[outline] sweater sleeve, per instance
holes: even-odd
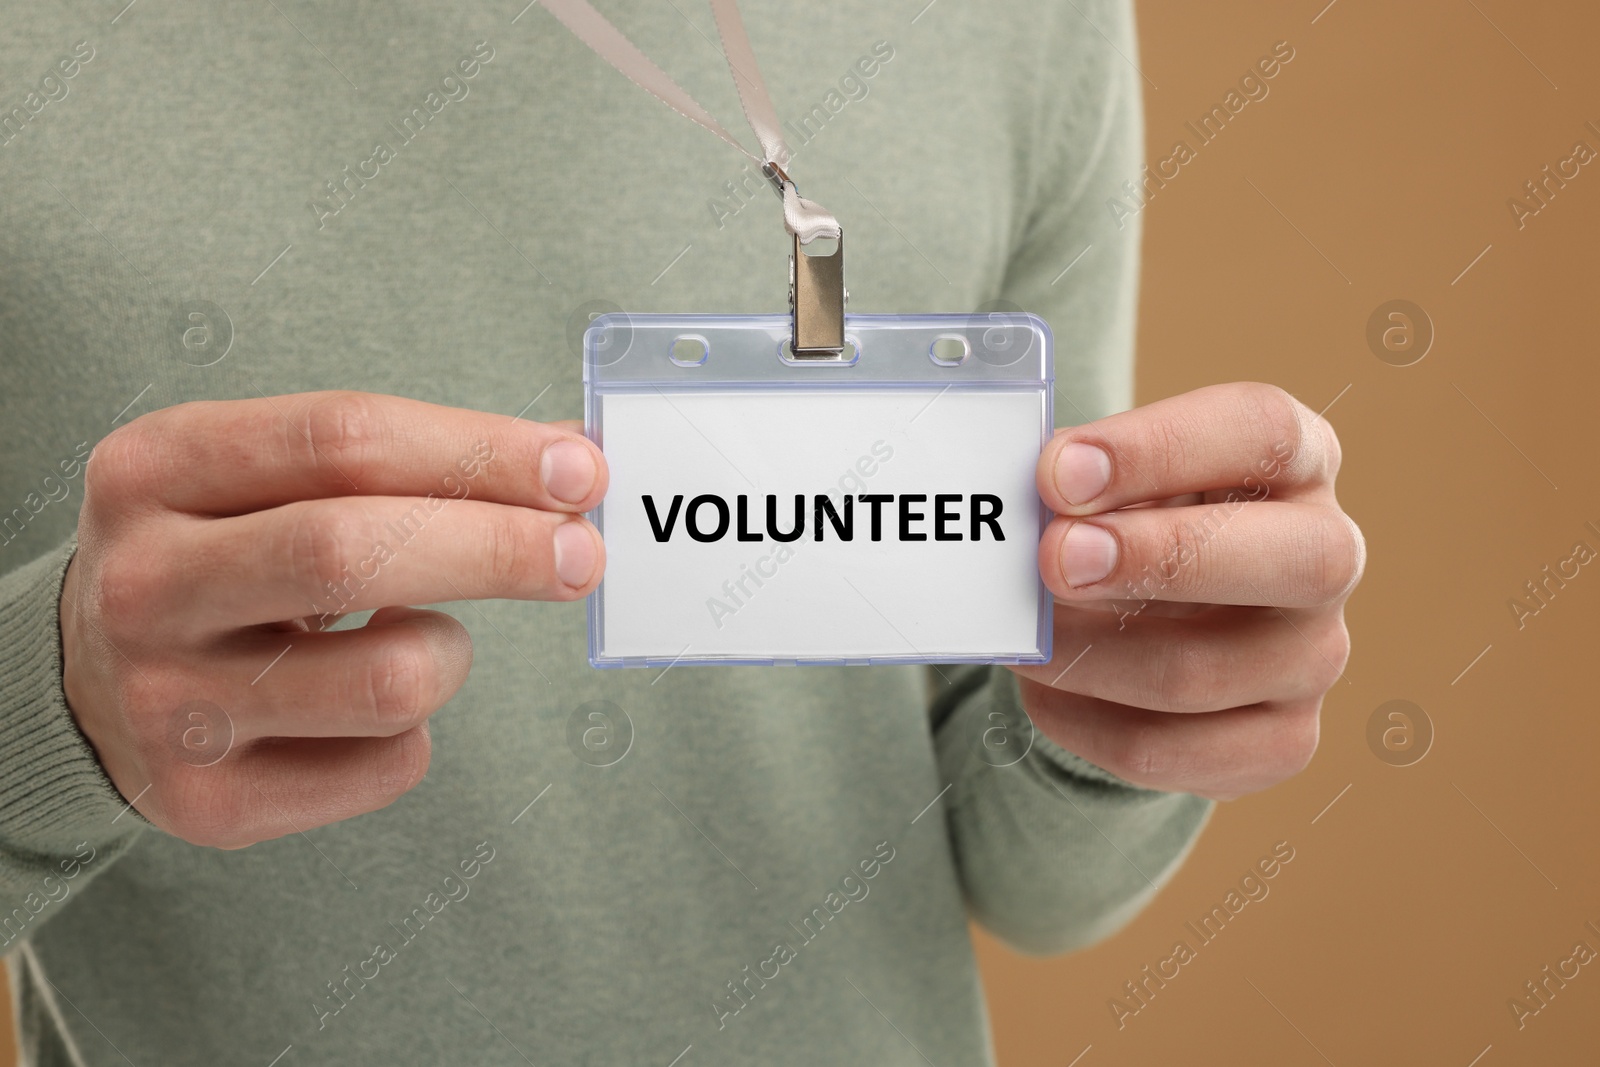
[[[1133,786],[1034,732],[1021,705],[1016,676],[1007,669],[943,669],[955,685],[937,684],[932,726],[943,781],[951,784],[946,817],[970,912],[983,925],[1018,950],[1041,954],[1066,951],[1105,937],[1134,917],[1179,866],[1214,807],[1209,800]],[[1141,192],[1143,156],[1142,83],[1130,0],[1053,6],[1054,32],[1044,33],[1035,69],[1047,73],[1034,108],[1030,212],[1022,221],[1002,293],[1005,303],[1039,314],[1051,325],[1056,341],[1056,424],[1081,424],[1131,406],[1141,210],[1130,191]]]
[[[943,781],[951,784],[944,811],[969,911],[984,927],[1017,950],[1037,954],[1062,953],[1094,942],[1120,929],[1143,908],[1183,861],[1214,805],[1194,795],[1160,792],[1132,785],[1055,744],[1031,726],[1021,704],[1016,675],[1003,668],[941,668],[953,682],[934,709],[935,747]]]
[[[62,581],[76,544],[70,541],[47,554],[0,576],[0,952],[8,952],[61,910],[61,904],[120,855],[147,825],[107,779],[90,745],[78,729],[63,692],[59,610]]]

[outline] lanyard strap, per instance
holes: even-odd
[[[746,118],[761,147],[761,156],[752,153],[586,0],[541,0],[542,4],[579,39],[628,78],[680,114],[710,131],[754,162],[782,196],[785,229],[805,245],[818,238],[841,239],[842,231],[837,219],[821,205],[801,197],[785,169],[791,156],[735,0],[710,0],[722,45]]]

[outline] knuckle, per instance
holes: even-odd
[[[1307,422],[1313,416],[1309,409],[1280,386],[1268,383],[1247,383],[1243,399],[1246,417],[1257,430],[1249,435],[1253,441],[1263,429],[1271,439],[1271,445],[1284,444],[1288,449],[1287,465],[1294,469],[1303,469],[1308,461],[1306,450],[1313,443],[1308,439]]]
[[[1176,751],[1163,731],[1150,724],[1138,724],[1127,729],[1112,751],[1111,760],[1115,766],[1115,773],[1137,784],[1168,781],[1177,770]]]
[[[1319,535],[1319,577],[1314,591],[1316,602],[1330,603],[1346,597],[1359,582],[1364,572],[1366,552],[1364,537],[1355,522],[1341,512],[1335,510],[1323,515]]]
[[[180,765],[170,769],[161,785],[165,823],[164,829],[191,844],[212,847],[228,847],[246,841],[249,811],[247,799],[229,776]]]
[[[1318,697],[1330,690],[1342,676],[1351,654],[1351,641],[1348,629],[1341,614],[1336,619],[1328,634],[1317,646],[1317,653],[1310,664],[1309,678],[1313,694]]]
[[[115,508],[141,497],[157,476],[159,468],[157,436],[148,432],[151,416],[142,417],[114,430],[95,445],[84,468],[84,487],[86,507],[108,504]]]
[[[1320,701],[1308,706],[1281,713],[1284,719],[1272,749],[1274,764],[1283,779],[1300,773],[1310,764],[1318,748],[1320,737]]]
[[[566,600],[582,595],[571,591],[557,575],[555,533],[563,525],[576,520],[566,520],[554,523],[524,509],[500,508],[481,525],[482,550],[479,557],[479,574],[490,589],[486,595]]]
[[[118,632],[136,625],[152,611],[165,579],[162,570],[150,553],[114,547],[103,555],[95,569],[93,611],[105,628]]]
[[[528,533],[528,518],[517,509],[497,508],[483,525],[484,550],[481,559],[485,578],[493,590],[510,590],[516,588],[527,571],[529,560],[534,557],[532,541]]]
[[[1203,554],[1207,539],[1206,533],[1185,519],[1178,519],[1174,512],[1163,513],[1163,509],[1151,509],[1147,514],[1156,517],[1159,527],[1152,546],[1157,554],[1154,567],[1147,570],[1153,585],[1162,590],[1169,590],[1179,595],[1195,590],[1203,584]]]
[[[1298,444],[1306,424],[1302,414],[1306,409],[1294,396],[1281,386],[1270,383],[1254,383],[1252,399],[1263,422],[1286,435],[1292,435]]]
[[[1341,673],[1348,662],[1352,652],[1352,642],[1349,630],[1341,612],[1337,618],[1337,624],[1334,628],[1334,634],[1329,651],[1329,659],[1338,669]]]
[[[1194,428],[1184,420],[1176,417],[1159,417],[1150,422],[1145,447],[1148,451],[1147,463],[1153,468],[1153,475],[1158,484],[1171,484],[1175,478],[1179,477],[1193,449]]]
[[[1218,692],[1222,665],[1211,642],[1194,636],[1179,636],[1161,660],[1157,673],[1156,698],[1162,710],[1185,713],[1213,710]]]
[[[344,578],[352,560],[352,549],[357,533],[356,520],[341,507],[315,504],[303,507],[288,529],[285,552],[290,579],[313,599],[331,586],[338,586]]]
[[[393,746],[383,759],[377,762],[372,787],[373,794],[392,800],[411,790],[423,781],[431,763],[431,736],[426,726],[418,726],[398,736]]]
[[[397,634],[387,645],[383,653],[366,673],[366,700],[378,726],[389,732],[399,732],[415,725],[430,711],[428,697],[435,687],[436,668],[425,639],[418,635],[403,637]]]
[[[370,394],[352,391],[336,391],[318,394],[309,401],[303,415],[304,443],[311,451],[308,461],[311,467],[322,472],[329,479],[344,485],[347,478],[359,484],[364,469],[380,454],[385,445],[381,428],[383,424],[378,400]]]
[[[1367,558],[1367,547],[1365,537],[1358,524],[1346,514],[1340,511],[1340,517],[1347,528],[1350,541],[1350,546],[1354,559],[1350,578],[1345,588],[1341,592],[1341,596],[1349,595],[1360,582],[1364,575]]]
[[[132,755],[145,766],[160,767],[172,762],[173,754],[169,732],[177,711],[191,696],[195,690],[193,675],[179,665],[146,662],[137,670],[127,661],[117,656],[117,662],[108,665],[108,675],[118,687],[114,707],[108,707],[126,729]]]
[[[1335,479],[1342,465],[1342,445],[1336,430],[1326,418],[1319,417],[1317,421],[1322,433],[1325,449],[1324,469],[1327,480],[1331,482]]]

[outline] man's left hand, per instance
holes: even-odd
[[[1240,383],[1208,387],[1057,433],[1041,456],[1037,478],[1042,501],[1056,514],[1042,536],[1038,565],[1056,599],[1053,661],[1044,666],[1017,667],[1025,708],[1039,730],[1060,745],[1134,784],[1227,800],[1277,783],[1303,770],[1317,747],[1321,699],[1342,674],[1350,648],[1342,607],[1361,577],[1366,554],[1363,536],[1334,498],[1341,448],[1329,423],[1274,385]]]

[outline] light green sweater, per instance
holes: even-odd
[[[775,201],[726,146],[675,116],[588,52],[540,7],[508,3],[145,1],[60,0],[11,10],[0,44],[0,912],[27,1052],[41,1064],[651,1064],[984,1064],[992,1054],[966,917],[1028,952],[1059,952],[1106,935],[1132,916],[1179,863],[1211,808],[1199,798],[1135,789],[1039,738],[1019,764],[997,768],[982,731],[1020,713],[1010,672],[871,668],[590,670],[581,604],[455,604],[477,647],[471,681],[433,720],[434,757],[426,782],[385,811],[230,853],[194,847],[150,827],[110,787],[63,701],[56,606],[90,447],[113,427],[166,404],[336,388],[385,392],[489,411],[553,420],[582,412],[574,325],[605,301],[632,311],[763,312],[783,308],[787,251]],[[853,312],[969,311],[1000,297],[1042,315],[1056,332],[1061,421],[1080,422],[1129,405],[1138,225],[1117,226],[1103,205],[1139,169],[1142,131],[1131,10],[1124,0],[779,4],[746,0],[745,20],[792,142],[799,185],[845,222]],[[601,8],[728,125],[741,114],[708,11],[695,3],[617,0]],[[622,708],[632,748],[612,767],[580,760],[572,722],[596,699]]]

